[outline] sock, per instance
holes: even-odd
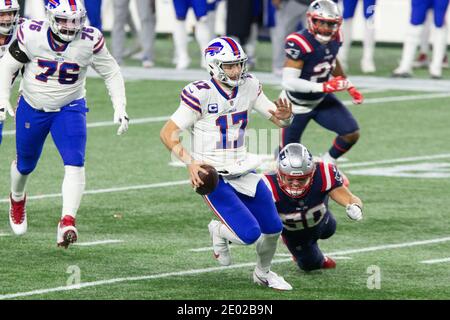
[[[442,66],[443,60],[445,56],[447,47],[447,25],[445,25],[440,28],[434,28],[433,37],[433,46],[432,57],[429,69],[430,75],[439,77],[442,76]]]
[[[415,25],[410,25],[404,40],[402,55],[400,66],[396,69],[396,73],[412,73],[412,67],[416,51],[419,44],[421,34],[423,29],[423,25],[413,26]]]
[[[257,264],[257,268],[261,271],[265,273],[269,273],[272,260],[276,251],[278,239],[281,233],[277,233],[275,234],[262,234],[260,238],[256,241]]]
[[[341,136],[337,136],[333,142],[333,144],[331,148],[330,148],[328,152],[331,157],[335,159],[339,158],[339,157],[345,153],[350,150],[350,149],[353,145],[353,143],[347,143]]]
[[[351,44],[352,40],[352,31],[353,19],[346,19],[343,24],[342,27],[343,39],[343,43],[339,51],[339,55],[338,57],[344,70],[348,69],[348,58]]]
[[[215,27],[216,21],[216,10],[215,10],[208,12],[208,26],[211,38],[214,38],[216,35]]]
[[[200,19],[196,24],[195,29],[195,36],[200,48],[200,65],[202,68],[206,68],[206,62],[204,56],[204,51],[207,47],[210,40],[211,40],[211,36],[208,21],[206,16]]]
[[[65,173],[64,180],[62,186],[63,205],[62,212],[62,217],[69,215],[75,218],[78,210],[85,187],[85,168],[83,167],[65,166]]]
[[[431,23],[432,17],[428,16],[421,34],[420,41],[420,53],[422,53],[428,55],[429,51],[429,39],[430,35]]]
[[[17,202],[23,200],[25,196],[25,189],[27,180],[29,175],[23,175],[19,172],[17,168],[17,164],[16,160],[14,160],[11,165],[10,175],[11,177],[11,196],[13,200]]]
[[[363,55],[362,60],[364,61],[368,61],[370,62],[374,60],[375,37],[375,28],[373,24],[366,21],[365,26],[364,34],[363,47]]]
[[[219,236],[220,236],[235,244],[244,245],[245,243],[233,232],[224,224],[221,222],[220,221],[219,232]]]
[[[257,40],[258,36],[258,24],[256,23],[252,23],[251,25],[249,38],[246,45],[244,49],[246,53],[249,58],[249,60],[251,60],[254,62],[255,57]]]
[[[178,61],[183,60],[181,59],[188,60],[189,58],[187,47],[188,45],[187,33],[185,27],[185,21],[177,20],[176,19],[173,31],[173,36],[175,49]]]

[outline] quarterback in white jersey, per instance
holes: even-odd
[[[207,173],[200,165],[206,163],[215,167],[220,175],[219,182],[216,189],[203,197],[220,221],[214,220],[208,226],[213,242],[214,254],[221,265],[229,265],[231,261],[228,243],[243,244],[251,244],[256,242],[257,265],[253,274],[254,283],[280,290],[291,290],[292,288],[283,278],[270,270],[271,262],[275,252],[282,225],[273,202],[270,192],[260,177],[253,172],[259,164],[247,155],[245,143],[245,131],[248,125],[251,111],[255,110],[264,117],[280,127],[288,126],[292,120],[292,106],[284,99],[280,99],[273,103],[264,94],[258,80],[246,72],[247,56],[238,43],[229,37],[220,37],[212,40],[204,51],[208,71],[212,78],[208,80],[194,82],[182,89],[180,106],[161,130],[161,139],[168,149],[187,165],[192,183],[196,188],[204,183],[199,176],[200,171]],[[179,134],[180,130],[190,130],[192,138],[191,150],[187,150],[180,143]]]
[[[20,24],[19,13],[20,8],[19,4],[17,0],[0,0],[0,59],[1,59],[11,44],[15,39],[15,33],[17,25]],[[10,111],[5,108],[0,106],[0,144],[2,143],[2,139],[3,123],[6,117],[6,112]]]
[[[20,97],[16,113],[16,137],[17,159],[11,164],[10,224],[15,234],[23,234],[27,231],[26,201],[25,186],[29,175],[35,168],[40,157],[46,138],[50,132],[64,163],[65,173],[62,189],[63,202],[62,215],[57,231],[57,244],[65,248],[77,240],[78,234],[75,225],[75,220],[85,186],[85,172],[84,167],[87,131],[86,126],[86,114],[88,110],[85,98],[85,86],[87,67],[92,66],[104,79],[114,107],[114,121],[120,125],[117,134],[122,134],[128,130],[128,121],[124,82],[118,65],[105,46],[105,40],[100,31],[92,27],[85,27],[86,11],[80,0],[49,0],[46,8],[48,21],[40,21],[32,20],[24,22],[17,31],[17,39],[13,42],[0,62],[0,107],[14,113],[10,103],[10,88],[11,76],[24,66],[23,77],[20,86]]]

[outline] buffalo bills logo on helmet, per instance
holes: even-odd
[[[48,0],[48,6],[51,8],[55,8],[59,6],[60,4],[59,0]]]
[[[212,44],[207,48],[205,50],[205,55],[208,54],[211,56],[213,56],[221,52],[223,48],[223,46],[220,42],[216,42]]]

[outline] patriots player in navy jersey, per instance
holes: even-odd
[[[325,128],[337,134],[329,151],[322,156],[323,160],[334,163],[356,143],[360,136],[357,122],[351,113],[332,93],[338,91],[347,90],[352,97],[355,104],[362,104],[363,96],[346,77],[336,57],[342,44],[342,38],[339,33],[342,17],[336,4],[328,0],[317,0],[312,2],[307,12],[308,28],[291,34],[286,39],[285,48],[286,58],[283,70],[282,84],[283,90],[280,96],[292,102],[295,115],[292,126],[282,129],[281,148],[290,143],[299,142],[308,123],[312,119]]]
[[[282,238],[301,270],[309,271],[323,268],[324,269],[333,268],[337,265],[332,259],[323,255],[319,248],[317,240],[330,238],[335,232],[336,228],[336,221],[328,207],[328,201],[329,197],[339,204],[346,207],[347,214],[350,219],[358,221],[362,219],[362,202],[357,196],[353,195],[347,187],[343,186],[342,178],[334,164],[323,162],[315,162],[307,148],[298,143],[291,143],[284,147],[279,154],[276,173],[264,175],[264,180],[272,192],[277,209],[283,223]]]

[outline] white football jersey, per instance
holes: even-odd
[[[102,75],[117,65],[105,46],[105,40],[101,32],[93,27],[87,27],[82,30],[74,41],[60,46],[54,40],[47,21],[26,20],[17,31],[17,37],[20,49],[28,56],[30,62],[26,64],[20,88],[20,92],[28,103],[35,109],[49,111],[59,111],[61,107],[85,96],[85,84],[87,68],[91,66]]]
[[[189,84],[182,90],[180,106],[171,118],[179,128],[183,130],[187,129],[191,132],[190,150],[192,157],[196,160],[211,164],[219,171],[225,170],[233,174],[245,173],[257,167],[258,163],[248,156],[245,143],[245,133],[249,123],[250,114],[254,108],[268,120],[271,116],[268,110],[272,107],[268,105],[256,104],[258,97],[263,94],[261,85],[257,79],[252,76],[248,75],[244,84],[234,89],[229,95],[222,84],[214,79],[194,82]]]

